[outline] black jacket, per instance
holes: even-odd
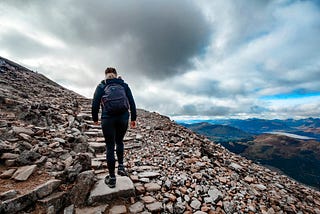
[[[106,85],[110,84],[115,83],[122,85],[125,89],[128,100],[130,105],[131,121],[135,121],[137,116],[136,113],[136,108],[134,100],[130,89],[128,85],[121,79],[109,79],[101,81],[101,82],[97,87],[95,91],[92,103],[92,120],[94,121],[98,121],[98,115],[101,103],[101,99],[104,93],[104,88],[105,90]],[[101,118],[105,118],[110,117],[102,108],[102,111]]]

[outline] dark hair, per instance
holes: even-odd
[[[105,73],[105,74],[109,73],[113,73],[117,75],[117,72],[115,68],[110,67],[106,68]]]

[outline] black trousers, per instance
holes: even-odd
[[[123,139],[127,130],[128,126],[129,114],[127,111],[126,113],[119,115],[114,116],[110,116],[106,118],[102,118],[102,122],[101,122],[103,134],[105,139],[106,147],[106,156],[108,168],[110,176],[115,176],[115,154],[114,156],[115,144],[116,146],[116,151],[118,162],[118,164],[123,164],[124,148]]]

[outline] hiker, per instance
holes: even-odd
[[[116,144],[116,153],[118,161],[118,170],[117,175],[126,176],[127,174],[125,170],[123,161],[124,157],[124,148],[123,139],[128,128],[129,116],[129,110],[130,108],[131,117],[130,128],[136,128],[136,106],[130,89],[123,79],[118,77],[116,69],[108,67],[105,71],[105,78],[97,87],[95,91],[92,103],[92,119],[95,125],[98,125],[98,116],[100,105],[102,109],[101,118],[101,124],[106,146],[106,156],[109,175],[105,177],[105,182],[110,188],[114,188],[116,184],[115,167],[115,157],[114,152]]]

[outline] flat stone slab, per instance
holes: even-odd
[[[56,189],[57,189],[60,184],[61,184],[61,180],[56,179],[52,179],[43,184],[39,186],[34,190],[38,198],[40,199],[49,195]]]
[[[33,165],[29,166],[25,166],[18,168],[14,174],[13,174],[12,178],[18,181],[26,181],[29,177],[35,170],[37,166],[38,165]]]
[[[99,176],[99,179],[93,189],[92,189],[88,199],[88,203],[91,204],[101,204],[109,202],[114,199],[117,198],[121,197],[126,198],[130,197],[135,196],[135,190],[134,185],[130,178],[129,177],[121,176],[117,176],[117,180],[116,187],[114,188],[109,188],[104,182],[104,177],[107,175],[102,175],[104,176]]]
[[[109,210],[109,214],[125,214],[127,213],[127,209],[126,206],[122,205],[116,205],[114,206]]]
[[[152,178],[160,176],[160,173],[156,172],[148,171],[150,172],[143,172],[138,174],[139,178]]]
[[[94,149],[96,153],[101,153],[105,152],[106,148],[106,144],[105,143],[95,142],[91,142],[90,141],[89,146]]]
[[[125,143],[124,148],[125,150],[137,148],[141,148],[142,146],[142,144],[140,143]]]

